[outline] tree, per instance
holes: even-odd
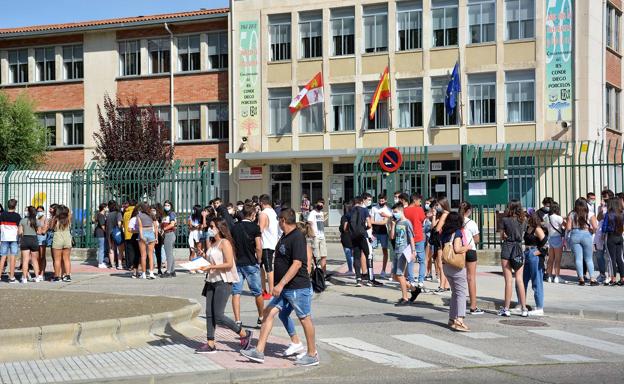
[[[40,123],[35,111],[34,103],[25,94],[21,94],[12,102],[4,92],[0,92],[0,165],[15,165],[21,168],[33,168],[45,161],[44,155],[47,145],[47,133],[45,128]]]
[[[118,98],[114,102],[109,95],[105,95],[103,109],[98,105],[98,115],[100,130],[93,134],[98,165],[98,176],[102,179],[105,186],[114,197],[119,199],[130,198],[140,200],[152,196],[166,172],[170,166],[173,155],[171,147],[167,142],[169,135],[165,125],[157,116],[152,106],[138,107],[136,99],[124,106]]]

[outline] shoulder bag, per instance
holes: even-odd
[[[465,253],[461,254],[455,253],[453,243],[455,239],[455,235],[453,235],[450,241],[444,244],[442,255],[442,259],[443,263],[449,265],[458,269],[463,269],[465,266]]]

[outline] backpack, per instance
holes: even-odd
[[[356,213],[352,214],[349,222],[349,231],[354,238],[362,237],[367,238],[367,229],[365,223],[361,219],[360,213],[360,209],[354,208],[355,212]]]
[[[325,274],[321,267],[318,264],[315,256],[313,254],[313,261],[314,263],[312,267],[311,277],[310,275],[312,285],[314,292],[319,293],[323,292],[326,288]]]
[[[445,242],[442,254],[442,260],[444,264],[447,264],[458,269],[463,269],[465,266],[465,254],[459,254],[455,253],[453,245],[455,239],[455,235],[454,233],[449,242]]]
[[[121,229],[118,227],[114,227],[112,230],[110,235],[115,244],[119,246],[120,245],[122,244],[124,239],[123,236]]]

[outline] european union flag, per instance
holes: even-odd
[[[451,77],[446,90],[445,105],[447,114],[450,115],[454,112],[457,105],[457,95],[461,90],[461,84],[459,70],[459,63],[456,63],[453,70]]]

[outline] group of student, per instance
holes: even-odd
[[[21,255],[21,266],[22,272],[21,283],[38,282],[44,281],[47,263],[46,251],[49,246],[52,250],[53,268],[53,275],[50,280],[54,282],[71,282],[71,269],[70,256],[73,243],[71,232],[72,213],[66,205],[52,204],[46,213],[44,206],[26,206],[21,216],[17,211],[18,201],[14,199],[9,199],[6,211],[0,204],[0,273],[4,273],[6,264],[8,264],[8,283],[18,283],[15,275],[17,257]],[[34,276],[30,275],[30,265],[34,272]]]

